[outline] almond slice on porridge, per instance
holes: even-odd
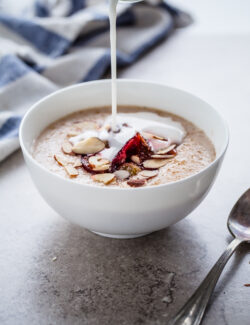
[[[145,170],[141,171],[138,175],[138,177],[142,177],[148,179],[150,179],[157,176],[158,174],[158,170]]]
[[[145,160],[143,163],[144,168],[151,169],[157,169],[166,165],[168,161],[168,159],[147,159],[149,160]]]
[[[132,155],[130,159],[132,159],[130,160],[138,165],[141,163],[141,160],[139,156],[137,155]]]
[[[75,167],[82,167],[82,163],[80,158],[78,157],[74,160],[73,167],[77,168]]]
[[[78,136],[80,133],[79,131],[74,130],[70,130],[69,132],[68,130],[67,137],[71,138],[70,137]]]
[[[105,148],[105,143],[98,138],[96,137],[89,137],[91,138],[87,138],[75,144],[72,149],[73,152],[79,154],[94,154],[99,152]]]
[[[130,177],[130,173],[126,170],[117,170],[119,171],[115,171],[114,173],[117,179],[122,180],[128,179]]]
[[[69,176],[73,178],[74,177],[78,176],[78,172],[76,168],[75,168],[71,165],[65,165],[64,168]]]
[[[168,154],[170,155],[165,154],[159,155],[161,154],[155,154],[151,156],[151,158],[158,159],[169,159],[175,157],[175,155],[172,155]]]
[[[104,165],[110,165],[110,161],[101,157],[102,156],[95,155],[97,156],[90,156],[88,160],[91,167],[100,167]]]
[[[106,185],[110,183],[115,179],[115,175],[112,173],[102,173],[104,174],[99,174],[93,175],[91,176],[94,181],[102,183]]]
[[[108,171],[110,167],[110,163],[109,165],[103,165],[95,167],[92,168],[92,170],[97,172],[102,171]]]
[[[157,139],[163,141],[168,141],[166,139],[160,136],[154,134],[151,136],[155,139]]]
[[[151,139],[155,139],[163,141],[167,141],[166,139],[162,137],[152,133],[151,132],[143,131],[142,134],[144,138],[149,140]]]
[[[62,151],[66,154],[71,154],[72,152],[72,146],[69,142],[65,141],[62,145]]]
[[[64,157],[61,155],[56,154],[55,153],[54,158],[60,166],[64,166],[68,164],[68,162],[65,157]]]
[[[110,161],[99,156],[90,156],[88,160],[90,166],[93,171],[105,171],[109,169],[110,167]]]
[[[174,149],[175,149],[176,145],[177,144],[172,144],[174,145],[171,145],[164,149],[159,150],[158,152],[157,150],[157,154],[161,155],[166,154]]]

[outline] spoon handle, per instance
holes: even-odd
[[[227,262],[235,250],[242,242],[242,240],[235,238],[228,246],[224,252],[210,271],[198,288],[186,303],[176,315],[170,322],[169,325],[199,325],[201,321],[208,303],[210,297],[212,293],[222,271]]]

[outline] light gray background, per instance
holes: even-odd
[[[226,220],[232,206],[239,196],[250,186],[250,154],[249,149],[250,133],[249,129],[250,119],[250,1],[216,0],[179,0],[174,2],[193,13],[196,22],[187,29],[178,32],[131,67],[120,72],[120,77],[138,78],[158,81],[190,91],[211,103],[223,114],[229,124],[231,136],[229,149],[219,176],[214,186],[204,202],[186,219],[170,228],[143,238],[120,241],[99,237],[68,223],[57,215],[41,198],[33,185],[20,152],[15,153],[0,166],[0,324],[9,324],[167,324],[167,319],[177,311],[195,289],[231,239],[226,227]],[[250,323],[250,288],[243,285],[250,282],[250,260],[249,247],[244,246],[233,256],[216,289],[211,306],[204,320],[203,325],[246,325]]]

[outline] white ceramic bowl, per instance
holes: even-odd
[[[118,238],[130,238],[140,236],[166,227],[180,220],[189,214],[205,197],[214,181],[223,159],[228,143],[228,129],[222,117],[209,105],[200,99],[186,92],[159,84],[135,80],[118,80],[118,103],[122,105],[134,105],[159,108],[181,116],[203,129],[215,146],[216,152],[216,159],[207,167],[198,173],[182,180],[164,185],[124,189],[79,184],[69,179],[64,178],[51,172],[34,160],[31,154],[31,146],[33,142],[43,129],[56,120],[70,113],[87,108],[107,105],[111,104],[111,89],[110,80],[102,80],[77,85],[60,90],[41,100],[31,107],[21,123],[20,134],[20,141],[22,150],[33,180],[41,195],[52,208],[62,216],[71,221],[92,231],[106,236]]]

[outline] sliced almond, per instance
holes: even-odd
[[[107,171],[110,167],[110,163],[109,165],[105,165],[99,166],[92,168],[93,171]]]
[[[128,181],[127,180],[127,184],[132,187],[139,187],[144,185],[146,181],[145,179],[132,179]]]
[[[72,151],[78,154],[94,154],[104,149],[105,147],[105,145],[103,141],[96,137],[92,137],[85,139],[77,143],[73,146]]]
[[[175,155],[170,155],[164,154],[166,155],[160,154],[154,154],[156,155],[152,155],[151,158],[158,159],[169,159],[175,157]]]
[[[72,137],[76,136],[80,134],[80,132],[75,130],[71,130],[67,133],[67,137]]]
[[[161,150],[165,150],[169,145],[168,141],[156,139],[157,138],[151,138],[153,139],[149,139],[148,142],[153,152],[157,153]]]
[[[110,183],[113,179],[114,181],[115,175],[111,173],[104,173],[102,174],[98,174],[91,176],[94,181],[99,182],[100,182],[106,185]]]
[[[158,175],[158,170],[144,170],[138,174],[139,177],[143,177],[147,179],[150,179]]]
[[[78,158],[74,161],[73,166],[74,167],[82,167],[82,163],[80,158]]]
[[[94,171],[106,171],[110,168],[110,164],[109,160],[103,158],[99,156],[91,156],[88,161],[91,169]]]
[[[104,165],[110,164],[110,161],[99,156],[91,156],[88,161],[89,161],[89,164],[94,167],[96,167]]]
[[[54,155],[54,158],[60,166],[64,166],[67,165],[68,161],[62,156],[57,154],[58,155]]]
[[[66,154],[71,154],[72,152],[72,145],[68,142],[64,142],[62,146],[62,151]]]
[[[167,164],[168,160],[169,159],[148,159],[143,162],[143,166],[146,168],[151,169],[157,169],[161,167],[162,167]]]
[[[131,161],[132,161],[137,164],[139,165],[141,162],[140,157],[136,155],[132,155],[131,157]]]
[[[164,141],[168,141],[166,139],[157,135],[153,134],[153,138],[156,139]]]
[[[126,170],[119,170],[114,173],[117,179],[118,178],[120,180],[124,180],[130,177],[130,173]]]
[[[176,144],[172,144],[174,145],[170,145],[169,147],[162,149],[158,151],[157,150],[157,154],[162,155],[162,154],[166,154],[172,150],[176,147]]]
[[[68,175],[73,178],[74,177],[78,176],[78,171],[71,165],[68,165],[64,166],[64,167]]]
[[[147,132],[145,131],[143,132],[142,133],[143,137],[149,140],[150,139],[155,139],[159,140],[166,141],[166,139],[160,136],[150,133],[152,132]]]

